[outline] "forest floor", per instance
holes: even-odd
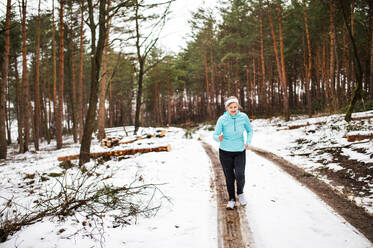
[[[289,123],[278,118],[252,120],[254,131],[252,151],[247,151],[246,184],[245,189],[248,205],[244,207],[239,206],[236,211],[225,211],[224,181],[217,159],[218,144],[212,140],[213,126],[201,126],[195,129],[168,128],[165,138],[150,138],[112,148],[102,148],[97,140],[93,140],[91,152],[171,145],[171,152],[155,152],[93,160],[85,166],[91,173],[90,167],[95,169],[88,179],[93,190],[101,192],[102,187],[140,187],[144,185],[155,185],[155,188],[147,189],[137,195],[130,196],[124,201],[133,202],[135,206],[145,205],[156,211],[135,215],[129,215],[125,221],[118,221],[120,215],[119,210],[110,209],[98,216],[89,216],[87,209],[62,216],[47,216],[36,222],[22,228],[8,237],[6,242],[0,243],[0,247],[134,247],[235,247],[239,246],[264,248],[319,247],[343,247],[366,248],[373,247],[368,231],[372,229],[373,199],[373,140],[347,142],[345,136],[350,133],[366,133],[373,130],[373,119],[360,119],[347,124],[341,114],[309,119],[303,116],[293,118]],[[7,219],[36,210],[47,197],[67,193],[61,190],[85,177],[84,172],[73,163],[71,168],[62,166],[57,157],[79,153],[79,145],[73,143],[70,137],[64,139],[64,149],[54,150],[55,144],[42,144],[40,151],[20,154],[11,149],[9,159],[0,163],[0,173],[4,179],[0,181],[0,210],[5,209],[0,216],[0,229]],[[135,138],[132,127],[127,127],[128,137],[122,128],[106,129],[108,136],[121,137],[123,141]],[[153,133],[161,128],[141,128],[142,133]],[[373,116],[371,111],[352,116]],[[302,125],[296,129],[287,129],[288,125]],[[366,218],[356,217],[356,214],[366,214]]]

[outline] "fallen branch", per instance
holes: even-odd
[[[171,150],[171,146],[169,144],[168,146],[164,146],[148,148],[128,149],[124,150],[120,150],[103,152],[90,153],[90,158],[96,158],[104,156],[115,156],[132,155],[138,153],[158,152],[165,151],[169,151]],[[72,155],[68,156],[58,157],[58,161],[64,161],[68,160],[79,159],[80,154],[75,154],[77,155]]]
[[[138,177],[128,185],[116,186],[104,181],[108,178],[104,175],[92,176],[97,174],[98,163],[92,168],[85,172],[79,169],[75,175],[65,174],[64,179],[58,179],[55,185],[51,187],[50,185],[45,188],[45,192],[39,194],[40,197],[34,201],[32,208],[27,208],[17,203],[12,199],[1,198],[7,201],[6,206],[0,210],[0,243],[6,241],[8,237],[24,227],[40,221],[46,217],[59,217],[60,220],[79,214],[81,217],[83,213],[85,217],[81,225],[86,226],[88,222],[92,224],[91,230],[96,229],[102,232],[104,228],[104,218],[107,213],[115,211],[114,217],[113,221],[106,223],[117,227],[130,224],[131,220],[140,215],[147,217],[155,215],[160,207],[163,199],[170,201],[161,191],[156,184],[138,184],[143,180]],[[22,212],[17,208],[23,208]],[[93,239],[93,234],[89,236]]]

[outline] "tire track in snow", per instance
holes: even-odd
[[[218,216],[218,248],[248,248],[253,247],[253,242],[251,238],[252,233],[249,227],[247,220],[245,209],[240,206],[234,210],[226,210],[226,203],[228,199],[228,195],[226,191],[226,186],[224,174],[218,158],[217,152],[215,150],[212,146],[202,141],[202,145],[209,157],[211,161],[214,173],[214,182],[217,196]]]

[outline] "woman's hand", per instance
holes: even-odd
[[[220,142],[222,142],[223,138],[223,134],[222,133],[219,137]]]
[[[245,144],[245,146],[246,150],[250,150],[250,148],[248,144]]]

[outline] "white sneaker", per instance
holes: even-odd
[[[243,206],[247,205],[247,202],[243,193],[241,194],[239,194],[238,197],[240,204],[241,205]]]
[[[228,202],[226,208],[227,209],[231,209],[231,210],[235,208],[236,202],[232,200],[231,200],[229,201]]]

